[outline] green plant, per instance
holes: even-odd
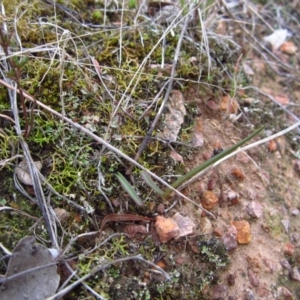
[[[229,148],[214,156],[209,159],[205,162],[199,166],[195,168],[186,174],[182,176],[171,185],[175,189],[186,182],[199,173],[204,171],[215,163],[225,158],[236,150],[248,141],[257,135],[262,131],[264,127],[261,127],[255,131],[250,135],[241,141],[237,143]],[[136,203],[138,205],[142,207],[143,203],[142,201],[129,182],[118,172],[117,177],[122,186]],[[165,199],[172,191],[169,187],[164,191],[159,188],[152,180],[146,172],[142,172],[142,177],[145,182],[153,191],[157,193]]]

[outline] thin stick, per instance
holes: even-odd
[[[187,197],[183,194],[178,191],[158,176],[150,171],[146,168],[113,146],[109,143],[93,133],[84,127],[74,122],[70,119],[66,117],[61,115],[60,113],[45,105],[31,96],[24,92],[24,95],[28,100],[37,102],[36,104],[63,120],[92,138],[106,147],[113,152],[122,157],[150,175],[162,184],[167,187],[186,200],[192,203],[196,206],[200,208],[213,218],[215,219],[215,215],[206,210],[199,204]],[[18,91],[17,89],[0,79],[0,83],[10,89]]]
[[[67,287],[60,291],[54,295],[46,299],[47,300],[51,300],[58,299],[62,297],[76,286],[89,278],[93,275],[109,267],[114,264],[119,263],[130,260],[139,260],[148,264],[155,268],[159,271],[165,276],[166,280],[170,280],[170,276],[161,268],[155,264],[151,262],[146,260],[140,255],[135,255],[137,256],[130,256],[123,258],[114,260],[114,261],[104,264],[94,269],[89,273],[76,281]]]

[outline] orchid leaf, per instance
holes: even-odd
[[[195,168],[186,174],[182,176],[172,184],[172,187],[175,188],[179,187],[181,185],[196,175],[212,165],[221,159],[225,157],[233,152],[243,145],[245,143],[257,135],[262,131],[264,127],[261,127],[255,131],[250,135],[244,139],[229,148],[214,156],[209,159],[199,166]],[[164,197],[168,196],[171,192],[172,190],[168,188],[165,192],[163,196]]]
[[[132,186],[126,179],[123,175],[118,172],[117,175],[116,175],[123,188],[127,191],[130,196],[138,206],[142,206],[144,205],[141,199],[133,188]]]
[[[162,196],[164,193],[164,191],[159,188],[151,178],[144,170],[141,174],[144,181],[148,186],[152,188],[153,192],[154,191],[158,194]]]

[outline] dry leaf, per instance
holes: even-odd
[[[57,273],[57,266],[55,265],[45,266],[53,263],[53,259],[49,250],[41,244],[37,244],[34,237],[28,236],[20,240],[13,252],[9,262],[5,278],[0,290],[0,299],[8,299],[12,300],[27,299],[45,299],[53,295],[58,288],[60,277]],[[43,268],[36,269],[41,266]]]

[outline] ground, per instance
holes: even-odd
[[[0,43],[2,50],[0,101],[0,187],[1,299],[10,288],[2,279],[14,273],[12,266],[24,270],[47,263],[50,258],[46,248],[56,248],[60,254],[48,280],[71,288],[62,290],[57,298],[70,299],[300,299],[300,144],[299,127],[276,138],[271,136],[299,121],[300,110],[299,85],[299,4],[296,0],[287,5],[278,1],[231,2],[227,5],[214,1],[145,2],[127,1],[60,1],[16,1],[3,1]],[[210,166],[197,177],[176,187],[183,195],[167,194],[163,181],[172,184],[198,166],[220,157],[231,147],[261,127],[265,127],[248,144],[267,138],[266,142],[236,154],[214,167]],[[193,233],[177,238],[177,229],[163,238],[159,233],[157,216],[171,218],[177,213],[185,217]],[[26,164],[20,165],[21,161],[34,161],[42,176],[32,181],[35,171],[25,172],[29,182],[21,178]],[[47,260],[30,265],[26,255],[33,256],[37,249],[44,249]],[[15,82],[21,91],[15,107],[12,86]],[[139,151],[145,136],[149,137],[146,147]],[[13,257],[21,257],[20,262],[8,258],[14,247]],[[143,167],[158,177],[144,175]],[[129,159],[134,158],[140,165],[133,166]],[[44,299],[57,292],[54,284],[53,290]],[[35,238],[42,246],[33,246]]]

